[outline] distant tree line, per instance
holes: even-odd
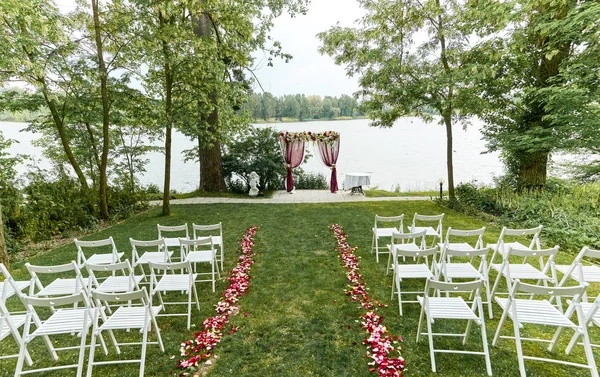
[[[301,121],[315,119],[332,119],[340,117],[358,117],[366,115],[359,108],[359,104],[355,98],[345,94],[338,97],[311,95],[307,96],[303,94],[287,95],[277,97],[268,92],[260,94],[256,93],[251,94],[247,103],[244,108],[250,112],[254,120],[261,120],[267,121],[270,119],[295,118]]]

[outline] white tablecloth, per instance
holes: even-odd
[[[370,185],[370,179],[371,173],[345,173],[344,188],[347,190],[353,187],[356,187]]]

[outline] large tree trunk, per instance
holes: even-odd
[[[544,189],[546,183],[547,171],[547,167],[549,155],[549,151],[535,151],[537,152],[525,153],[521,153],[520,156],[518,171],[518,191],[535,191]]]
[[[4,230],[2,215],[2,207],[0,204],[0,263],[2,263],[6,266],[7,270],[10,266],[10,264],[8,254],[5,241]]]
[[[453,142],[452,125],[452,121],[451,114],[446,113],[444,116],[444,122],[446,130],[447,136],[447,165],[448,185],[449,199],[454,201],[455,197],[454,183],[453,170]]]
[[[70,147],[70,142],[65,129],[63,119],[60,115],[53,100],[51,98],[47,90],[45,79],[43,79],[43,87],[42,92],[47,105],[50,111],[55,126],[58,132],[60,140],[68,160],[74,171],[83,190],[87,192],[89,189],[86,178],[75,157]]]
[[[173,79],[173,73],[170,64],[170,52],[168,42],[163,39],[162,44],[164,63],[164,70],[165,80],[164,84],[165,96],[165,118],[166,122],[165,129],[165,167],[163,191],[163,195],[162,216],[166,216],[170,215],[170,184],[171,170],[172,118],[173,106],[172,101]],[[165,27],[166,21],[164,16],[159,10],[159,21],[161,29]]]
[[[101,97],[103,113],[103,144],[100,167],[99,193],[100,197],[102,215],[105,219],[109,219],[108,200],[107,167],[108,163],[109,143],[109,135],[110,115],[107,84],[108,75],[103,56],[103,44],[101,36],[101,29],[98,5],[98,0],[92,0],[92,5],[94,26],[96,47],[97,49],[98,67],[101,84]]]
[[[221,146],[217,136],[212,143],[208,143],[204,142],[199,148],[200,176],[200,190],[212,192],[225,191],[226,187],[224,177],[222,163]],[[209,134],[217,134],[219,130],[218,93],[214,90],[210,95],[210,100],[213,105],[213,109],[210,114],[201,116],[209,126]],[[212,23],[208,14],[203,13],[194,17],[194,31],[195,35],[201,38],[212,38]]]

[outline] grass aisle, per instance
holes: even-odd
[[[240,237],[252,224],[260,227],[255,239],[256,262],[252,269],[252,288],[239,302],[240,313],[248,313],[247,317],[240,315],[231,318],[231,324],[239,327],[239,331],[223,339],[216,348],[217,361],[208,371],[208,376],[336,376],[376,376],[369,369],[365,346],[361,343],[365,335],[357,322],[356,302],[347,301],[344,291],[347,283],[345,274],[334,249],[335,243],[328,227],[334,223],[340,224],[349,238],[350,246],[358,246],[356,253],[372,299],[389,304],[380,311],[391,334],[403,335],[402,355],[406,360],[406,376],[485,376],[484,358],[475,356],[441,355],[437,358],[439,374],[431,374],[427,342],[414,343],[419,310],[418,305],[406,305],[404,318],[398,316],[397,300],[390,300],[391,277],[385,275],[385,262],[376,263],[374,255],[370,254],[372,225],[375,214],[386,216],[406,214],[408,224],[414,213],[432,214],[446,212],[444,227],[450,226],[460,229],[471,229],[487,225],[485,242],[496,242],[500,229],[472,218],[438,207],[434,202],[386,202],[282,205],[254,204],[173,205],[173,216],[163,218],[158,216],[160,210],[156,209],[90,236],[86,239],[100,239],[113,236],[118,248],[131,258],[128,238],[151,239],[157,237],[156,224],[173,225],[185,223],[209,224],[223,221],[225,248],[225,271],[230,271],[236,265]],[[174,370],[179,353],[179,345],[193,335],[185,329],[185,317],[162,318],[158,321],[167,351],[163,356],[155,345],[148,348],[146,376],[167,376]],[[504,340],[495,348],[491,348],[493,373],[497,376],[518,376],[514,343]],[[197,325],[192,331],[198,331],[204,319],[214,315],[214,306],[228,283],[220,281],[214,294],[207,283],[199,284],[201,311],[193,310],[192,322]],[[544,363],[527,362],[528,376],[589,376],[584,370],[560,367]],[[75,247],[71,244],[32,258],[31,264],[65,264],[76,257]],[[94,370],[94,375],[137,376],[137,369],[133,366],[111,366]],[[47,353],[40,341],[33,350],[34,361],[47,364]],[[14,361],[1,360],[0,377],[14,374]],[[490,341],[500,313],[495,305],[496,320],[486,320]],[[16,278],[26,278],[26,270],[16,263],[12,268]],[[9,338],[0,343],[2,353],[15,346]],[[138,349],[125,351],[123,357],[139,357]],[[570,263],[572,257],[565,254],[558,263]],[[574,351],[574,360],[581,360],[581,347]],[[72,372],[59,372],[51,376],[72,376]],[[544,354],[543,347],[535,345],[534,353]],[[564,356],[564,343],[557,350]],[[600,361],[600,354],[596,349],[595,354]],[[471,339],[479,339],[474,333]]]

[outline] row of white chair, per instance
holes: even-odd
[[[221,271],[223,267],[224,250],[223,241],[222,223],[204,225],[192,224],[193,236],[194,237],[190,238],[187,222],[186,224],[175,226],[166,226],[157,224],[158,236],[156,240],[145,241],[130,239],[130,243],[133,250],[132,263],[135,268],[139,262],[143,264],[148,260],[137,261],[141,258],[136,252],[136,248],[145,247],[157,247],[159,251],[163,251],[165,255],[158,253],[148,255],[149,260],[165,262],[171,258],[173,253],[169,248],[180,247],[182,239],[190,240],[211,241],[214,246],[220,249],[216,259],[220,262]],[[77,249],[77,263],[81,267],[87,263],[98,264],[105,264],[119,262],[125,253],[119,252],[112,237],[106,239],[90,241],[84,241],[75,239],[74,243]],[[86,251],[94,254],[86,256]],[[101,249],[108,249],[108,252],[102,252]],[[183,248],[180,257],[183,261]]]
[[[46,267],[28,265],[28,269],[40,272],[61,272],[74,271],[77,277],[70,279],[61,279],[63,283],[68,280],[80,287],[79,291],[66,295],[47,297],[57,292],[47,290],[43,287],[32,295],[25,295],[20,292],[30,286],[39,287],[40,282],[35,271],[31,281],[15,281],[5,267],[0,264],[0,269],[5,279],[2,283],[2,299],[0,303],[1,340],[10,334],[19,346],[19,350],[15,376],[37,372],[71,368],[77,368],[77,376],[82,374],[87,332],[92,325],[92,338],[87,373],[90,377],[94,365],[133,362],[140,364],[140,376],[143,376],[146,348],[148,332],[153,326],[161,352],[165,352],[156,320],[157,316],[187,316],[187,329],[191,327],[191,307],[194,302],[199,310],[199,303],[195,285],[196,275],[192,270],[191,262],[165,263],[149,262],[151,272],[150,283],[150,296],[146,292],[146,287],[140,288],[139,277],[135,276],[129,261],[112,264],[96,265],[86,264],[91,277],[86,280],[82,277],[77,265],[74,261],[67,265]],[[26,346],[37,337],[43,337],[46,345],[55,360],[59,360],[56,351],[79,348],[79,359],[77,364],[56,366],[23,371],[24,363],[32,366],[32,360]],[[107,356],[108,351],[101,334],[107,330],[117,353],[121,353],[119,345],[142,344],[141,358],[133,360],[114,360],[94,362],[94,353],[98,340]],[[116,329],[139,329],[142,333],[142,343],[118,343],[113,333]],[[60,334],[77,334],[82,338],[79,346],[60,348],[55,348],[49,336]],[[12,313],[7,309],[6,300],[16,294],[27,310],[23,313]],[[168,302],[163,299],[164,292],[182,292],[188,295],[185,302]],[[178,305],[187,304],[187,313],[159,314],[166,305]],[[49,307],[52,311],[43,321],[36,308]],[[96,277],[98,270],[110,274],[100,283]],[[152,297],[157,295],[160,305],[152,305]],[[117,271],[124,272],[120,277],[112,274]],[[22,336],[18,332],[19,327],[24,327]],[[114,310],[110,303],[118,303]],[[136,300],[140,305],[131,305]],[[13,357],[18,356],[14,354],[3,357]],[[64,308],[70,305],[76,305],[69,308]],[[71,285],[71,292],[75,290]]]
[[[379,242],[379,238],[389,238],[395,233],[404,233],[404,214],[397,216],[380,216],[376,215],[374,225],[372,229],[372,242],[371,253],[375,252],[377,262],[379,262],[379,254],[384,254],[388,253],[387,248],[385,244],[380,246]],[[413,217],[412,223],[409,228],[410,233],[425,231],[427,236],[433,237],[431,245],[435,244],[437,240],[440,240],[443,233],[442,222],[445,216],[443,213],[439,215],[422,215],[415,213]]]
[[[597,311],[600,298],[594,303],[587,302],[585,285],[580,285],[581,291],[571,287],[562,289],[562,285],[572,276],[579,284],[586,283],[586,276],[593,281],[600,281],[600,275],[594,276],[600,270],[597,265],[585,266],[582,263],[584,257],[591,258],[600,258],[600,253],[585,247],[571,265],[555,266],[554,259],[559,248],[541,249],[539,239],[540,227],[519,230],[503,229],[498,243],[483,248],[483,236],[485,228],[473,230],[456,230],[449,228],[444,242],[435,247],[427,247],[425,240],[426,232],[404,233],[392,233],[389,250],[388,266],[394,273],[392,287],[392,299],[394,294],[398,294],[399,310],[402,316],[402,294],[422,294],[426,297],[433,284],[440,291],[444,284],[459,284],[452,287],[456,290],[461,283],[452,283],[453,279],[475,279],[487,292],[487,301],[482,301],[479,292],[471,294],[471,310],[478,306],[477,302],[487,303],[490,317],[492,317],[491,297],[493,296],[504,312],[493,343],[496,344],[507,313],[517,323],[540,323],[540,312],[542,318],[553,318],[548,324],[561,323],[567,327],[577,329],[567,350],[567,354],[571,351],[578,337],[584,335],[584,343],[588,364],[584,365],[578,364],[591,370],[593,376],[597,374],[589,346],[589,338],[580,329],[590,323],[600,324],[600,315]],[[441,317],[454,315],[465,316],[466,303],[462,303],[455,298],[455,302],[446,302],[437,308]],[[401,292],[401,281],[412,278],[423,278],[427,280],[425,291],[409,292]],[[516,300],[518,292],[528,294],[530,299],[536,294],[544,294],[557,297],[557,307],[551,305],[546,301]],[[502,278],[506,279],[509,297],[505,298],[496,297],[498,284]],[[560,297],[568,294],[578,296],[572,300],[567,313],[563,314]],[[516,241],[508,242],[506,236],[530,236],[531,240],[528,247]],[[524,376],[523,357],[519,335],[515,334],[521,370]],[[490,292],[488,273],[493,267],[498,273],[493,288]],[[492,262],[496,254],[503,257],[501,263],[493,263],[487,267],[487,256],[493,248]],[[472,314],[466,315],[472,319],[476,316],[478,325],[484,322],[480,311],[473,310]],[[518,319],[512,315],[512,302],[519,302],[518,310],[522,310]],[[423,298],[419,296],[416,301],[403,301],[421,303],[422,310],[435,312],[435,308],[427,309]],[[543,287],[519,283],[520,279],[533,280],[537,284],[544,283]],[[539,259],[539,269],[528,263],[527,258]],[[430,335],[432,368],[435,372],[434,353],[432,339]],[[457,237],[472,237],[472,243],[464,242],[455,242]],[[578,317],[577,326],[570,319],[575,312],[582,313],[583,317]],[[556,276],[556,269],[565,274],[560,284]],[[555,347],[560,328],[551,343],[551,348]],[[462,262],[451,261],[458,256],[469,260]],[[528,310],[535,307],[538,312],[528,316]],[[514,263],[514,257],[522,257],[522,263]],[[454,304],[459,306],[458,312],[454,314]],[[407,259],[415,261],[418,263],[406,263]],[[486,355],[486,364],[490,375],[488,360]],[[476,258],[480,260],[478,264],[473,263]],[[420,263],[419,259],[425,259],[424,263]],[[436,263],[439,252],[441,257]],[[463,336],[468,337],[467,331]]]

